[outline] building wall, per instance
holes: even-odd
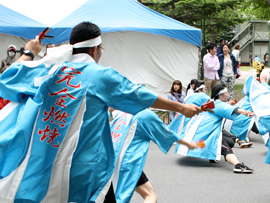
[[[270,30],[268,23],[265,21],[247,21],[242,24],[239,24],[235,29],[235,34],[237,34],[243,30],[244,31],[239,35],[239,37],[234,40],[234,44],[235,44],[242,39],[245,39],[246,35],[250,33],[253,38],[245,48],[241,50],[241,63],[245,63],[249,62],[249,50],[251,50],[253,55],[254,59],[256,55],[263,60],[263,58],[264,54],[269,52],[269,28]],[[249,24],[247,23],[251,23],[251,24],[248,29],[242,30],[248,25]],[[254,28],[254,33],[253,31]]]

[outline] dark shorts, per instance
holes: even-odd
[[[144,172],[142,170],[142,173],[139,179],[136,187],[137,187],[147,182],[148,180],[148,179]]]
[[[222,132],[222,140],[221,155],[224,155],[226,161],[226,156],[229,154],[233,154],[232,148],[234,147],[236,136],[230,133],[223,129]]]
[[[258,134],[259,134],[259,131],[257,127],[255,121],[254,123],[251,130],[255,133]]]
[[[111,185],[105,197],[104,203],[116,203],[116,202],[113,186],[111,182]]]

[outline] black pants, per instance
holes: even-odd
[[[258,128],[257,127],[255,123],[254,121],[254,123],[251,130],[255,133],[258,134],[259,134]]]
[[[116,203],[114,191],[112,183],[105,197],[104,203]],[[148,179],[144,172],[142,170],[142,173],[140,177],[136,186],[137,187],[147,182],[148,180]]]
[[[111,185],[105,197],[104,203],[116,203],[116,202],[113,186],[111,182]]]
[[[136,186],[137,187],[149,181],[148,180],[148,179],[144,172],[142,170],[142,173],[140,177]]]
[[[237,137],[234,135],[230,133],[223,129],[222,132],[222,143],[221,154],[222,156],[223,154],[226,161],[226,156],[229,154],[233,154],[232,148],[234,147],[235,141]]]

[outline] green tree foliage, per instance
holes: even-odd
[[[205,29],[206,35],[206,41],[214,42],[222,37],[228,37],[229,39],[233,36],[230,33],[233,27],[239,23],[243,23],[245,19],[238,12],[240,7],[244,0],[165,0],[161,1],[153,0],[145,0],[141,3],[156,11],[179,21],[198,28]]]
[[[242,10],[244,14],[248,16],[250,18],[264,20],[269,20],[270,18],[270,0],[247,0],[243,5],[241,10]]]

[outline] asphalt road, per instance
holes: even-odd
[[[268,150],[265,146],[260,135],[251,134],[251,140],[254,144],[251,148],[245,149],[241,149],[236,143],[233,150],[240,162],[244,162],[249,167],[254,169],[254,174],[238,174],[233,172],[234,166],[225,162],[223,156],[219,163],[211,163],[207,160],[189,157],[185,157],[174,153],[175,146],[172,146],[170,152],[166,155],[160,151],[158,147],[152,141],[151,143],[146,163],[144,170],[154,188],[158,198],[158,203],[213,203],[233,203],[237,202],[242,203],[266,203],[270,202],[270,194],[268,190],[270,179],[270,165],[263,163]],[[135,192],[132,198],[132,203],[136,203],[143,202],[143,199]]]
[[[156,144],[151,142],[144,170],[154,188],[157,195],[159,203],[237,203],[270,203],[270,194],[268,190],[270,181],[270,165],[264,163],[265,158],[268,150],[265,146],[260,135],[251,133],[251,141],[254,143],[252,147],[247,149],[241,149],[236,143],[233,150],[238,159],[254,170],[254,174],[238,174],[233,172],[234,167],[226,162],[222,156],[221,160],[217,163],[211,163],[207,160],[182,156],[174,153],[175,146],[174,144],[167,155],[160,151]],[[244,83],[246,79],[251,75],[256,75],[255,71],[242,72],[242,78],[235,81],[238,83]],[[138,203],[143,202],[143,199],[135,192],[130,203]]]

